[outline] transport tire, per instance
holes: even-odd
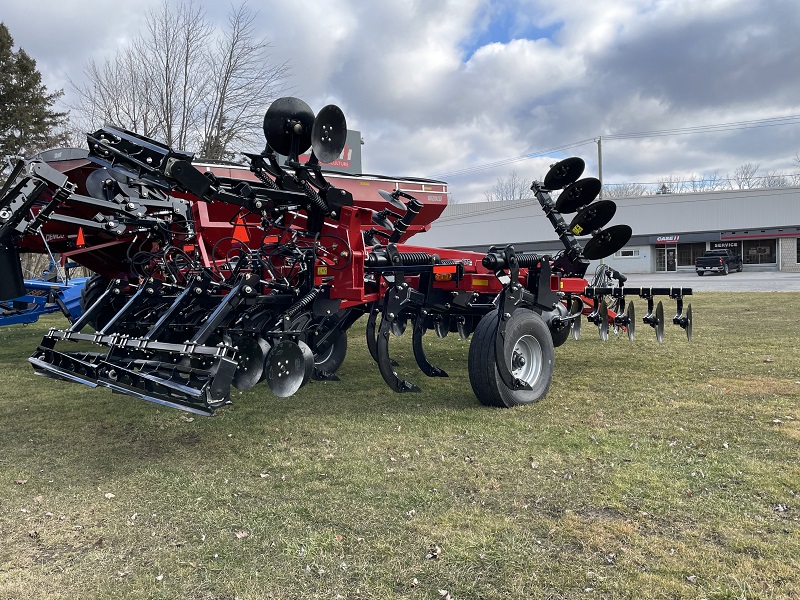
[[[481,404],[498,407],[512,407],[536,402],[546,394],[550,386],[554,369],[554,347],[551,333],[544,321],[537,313],[529,310],[518,310],[506,324],[504,355],[512,375],[527,382],[533,388],[529,390],[516,390],[508,388],[502,380],[497,370],[495,346],[499,316],[493,312],[484,316],[475,332],[470,346],[469,375],[473,389]]]
[[[728,275],[729,273],[729,268],[728,264],[724,264],[723,267],[722,275]]]
[[[703,276],[704,275],[704,271],[697,271],[697,275],[699,276]]]

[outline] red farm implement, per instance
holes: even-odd
[[[341,152],[346,134],[344,114],[331,104],[316,114],[303,101],[285,97],[272,104],[264,119],[265,151],[247,155],[250,168],[204,164],[153,140],[109,126],[88,136],[88,152],[66,150],[19,163],[0,194],[0,300],[21,295],[19,252],[42,252],[42,239],[66,259],[95,271],[83,294],[83,314],[64,329],[50,329],[29,360],[38,374],[110,389],[191,412],[209,414],[230,401],[230,386],[244,391],[263,381],[275,395],[287,398],[312,379],[333,379],[346,354],[348,329],[366,315],[367,344],[384,380],[396,392],[419,391],[415,384],[397,376],[388,340],[411,329],[414,360],[427,377],[446,377],[447,373],[427,360],[422,340],[427,331],[470,337],[469,375],[474,393],[484,405],[507,407],[534,402],[547,393],[554,370],[554,348],[577,336],[583,315],[607,339],[610,327],[633,338],[636,321],[630,295],[646,299],[649,309],[641,321],[653,327],[660,342],[666,318],[658,295],[676,300],[677,310],[671,321],[691,333],[691,305],[684,313],[683,300],[690,288],[626,288],[624,275],[601,265],[591,283],[584,278],[590,262],[618,251],[632,236],[626,225],[607,226],[616,210],[610,201],[593,202],[600,188],[597,178],[582,178],[584,162],[575,157],[558,162],[531,188],[564,247],[553,256],[517,252],[510,246],[489,248],[486,254],[416,246],[407,241],[438,218],[446,206],[447,186],[439,181],[348,176],[323,172],[319,162],[329,162]],[[310,146],[313,151],[308,163],[297,160]],[[562,215],[577,213],[569,224]],[[577,238],[592,235],[584,246]],[[282,165],[278,153],[289,157]],[[550,193],[562,190],[556,201]]]

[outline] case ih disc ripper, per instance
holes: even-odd
[[[584,162],[575,157],[558,162],[531,188],[564,247],[555,257],[516,252],[512,246],[490,248],[485,254],[409,245],[408,238],[429,226],[444,210],[445,184],[427,180],[344,177],[323,173],[319,163],[332,162],[343,150],[347,129],[341,109],[329,104],[316,117],[307,104],[293,97],[274,101],[263,120],[267,146],[261,154],[248,154],[250,169],[193,165],[193,156],[110,125],[88,136],[89,152],[59,151],[18,163],[0,193],[0,300],[15,298],[24,292],[18,252],[41,252],[44,239],[65,258],[95,271],[83,294],[83,314],[66,329],[51,328],[29,360],[38,374],[111,390],[206,416],[230,401],[230,386],[245,390],[263,381],[279,397],[288,397],[312,379],[334,379],[347,351],[347,331],[365,314],[368,348],[387,384],[396,392],[419,391],[417,385],[398,376],[389,351],[389,338],[411,329],[413,354],[418,367],[429,377],[448,376],[426,358],[422,339],[430,329],[440,338],[451,332],[471,338],[468,373],[474,394],[485,405],[507,407],[534,402],[546,394],[554,371],[554,348],[578,335],[583,314],[605,340],[611,327],[633,339],[636,320],[630,295],[646,299],[649,309],[641,321],[653,327],[661,342],[665,321],[661,295],[676,300],[678,310],[671,320],[692,335],[691,304],[684,313],[683,300],[691,288],[626,288],[625,276],[601,264],[591,284],[584,278],[590,262],[622,249],[631,236],[630,226],[607,226],[616,208],[610,200],[593,202],[601,187],[597,178],[582,178]],[[311,160],[301,164],[298,157],[311,146]],[[577,213],[569,224],[561,215]],[[576,238],[591,234],[585,246]],[[276,152],[289,157],[282,165]],[[556,202],[550,194],[562,190]]]

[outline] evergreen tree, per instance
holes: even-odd
[[[13,39],[4,23],[0,22],[0,177],[6,165],[6,156],[13,155],[29,156],[36,153],[62,144],[64,140],[63,128],[67,120],[67,112],[57,112],[53,107],[55,103],[63,94],[61,90],[49,93],[36,66],[36,62],[23,49],[13,50]]]

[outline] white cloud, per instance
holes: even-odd
[[[336,0],[323,3],[304,0],[258,6],[257,27],[272,43],[275,62],[291,61],[294,92],[317,110],[331,101],[343,107],[350,126],[361,130],[365,138],[364,163],[370,171],[414,175],[432,175],[485,164],[600,135],[738,121],[800,113],[800,38],[794,30],[800,19],[800,4],[794,0],[595,0],[512,0],[502,3],[480,0],[433,2],[390,0],[378,3]],[[50,87],[65,87],[67,76],[79,77],[86,60],[111,52],[142,27],[147,6],[157,6],[158,0],[107,5],[84,0],[38,1],[35,19],[21,2],[5,7],[3,17],[16,41],[35,57]],[[800,148],[800,125],[711,134],[604,142],[604,173],[606,181],[645,181],[673,173],[731,171],[746,161],[771,169],[800,170],[792,160]],[[496,179],[514,168],[526,177],[541,178],[550,159],[517,163],[450,179],[460,201],[479,200]],[[223,23],[228,6],[202,1],[209,16]],[[596,170],[596,147],[591,143],[578,150]]]

